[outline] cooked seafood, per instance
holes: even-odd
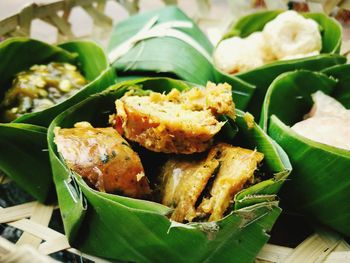
[[[137,153],[132,150],[129,145],[120,135],[116,130],[110,127],[106,128],[93,128],[88,122],[76,123],[74,128],[56,128],[55,133],[55,141],[58,151],[62,156],[68,167],[80,175],[91,185],[100,191],[110,192],[108,193],[119,192],[129,197],[141,198],[151,193],[150,188],[140,159]]]
[[[162,204],[175,208],[170,219],[180,222],[190,222],[196,220],[204,220],[215,221],[222,218],[230,205],[235,195],[244,188],[246,184],[253,183],[254,173],[265,155],[256,151],[233,146],[225,143],[216,143],[213,147],[211,144],[213,137],[220,129],[223,124],[216,119],[217,115],[222,114],[235,118],[235,110],[231,92],[231,87],[227,84],[218,84],[209,83],[205,89],[193,88],[183,92],[173,89],[167,94],[152,92],[141,92],[135,88],[116,101],[117,114],[111,115],[110,121],[113,127],[103,128],[93,128],[90,123],[84,122],[76,123],[74,128],[56,128],[54,140],[61,155],[69,168],[79,174],[91,185],[101,191],[112,192],[118,192],[127,196],[139,198],[145,197],[150,194],[151,190],[138,154],[132,150],[122,136],[137,142],[151,151],[169,153],[184,153],[188,155],[171,155],[166,163],[162,166],[160,175],[161,183],[156,193],[161,192]],[[190,157],[189,153],[198,153]]]
[[[190,221],[197,217],[202,217],[209,216],[209,221],[215,221],[221,219],[229,206],[231,201],[235,194],[242,190],[245,184],[253,179],[255,170],[263,159],[263,154],[255,151],[238,147],[223,143],[220,143],[211,148],[207,156],[203,160],[197,161],[182,160],[177,158],[171,159],[164,165],[161,175],[163,192],[162,197],[162,203],[175,208],[173,213],[171,219],[179,222]],[[214,180],[212,186],[208,182],[212,177]],[[206,196],[204,192],[208,192]]]
[[[333,98],[325,94],[321,91],[318,91],[312,95],[314,104],[310,112],[306,115],[306,119],[293,125],[292,129],[299,134],[309,139],[332,146],[345,149],[350,151],[350,110],[347,110],[343,105]]]
[[[235,108],[232,99],[231,85],[223,84],[216,85],[210,82],[205,89],[193,88],[187,91],[180,92],[174,88],[169,94],[163,94],[151,92],[149,96],[144,96],[126,95],[116,101],[116,116],[114,123],[118,130],[122,131],[126,138],[136,142],[148,149],[156,152],[188,154],[205,151],[211,145],[214,135],[218,133],[224,124],[216,119],[218,114],[225,114],[233,118],[235,114]]]
[[[305,18],[294,11],[287,11],[282,13],[266,24],[261,32],[256,32],[245,38],[235,37],[226,39],[220,42],[216,48],[213,55],[215,65],[220,69],[230,74],[246,71],[250,70],[276,60],[280,60],[293,59],[316,55],[320,53],[322,46],[322,39],[319,30],[319,26],[314,20]]]
[[[3,111],[1,118],[3,122],[10,122],[24,114],[43,110],[52,106],[66,99],[79,89],[84,86],[87,82],[78,70],[76,66],[66,63],[53,62],[46,65],[34,65],[29,70],[18,73],[13,81],[12,87],[6,92],[3,100],[0,105],[1,111]]]
[[[197,215],[195,205],[201,194],[204,190],[209,180],[216,172],[219,166],[219,161],[216,157],[217,152],[214,147],[209,153],[205,160],[195,161],[176,159],[170,159],[163,167],[161,176],[162,180],[162,203],[165,205],[176,208],[172,214],[171,219],[175,221],[182,222],[185,220],[191,222]]]

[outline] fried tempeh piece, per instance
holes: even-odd
[[[151,92],[149,96],[144,96],[126,95],[116,101],[116,118],[115,122],[121,125],[118,130],[122,130],[127,139],[137,142],[141,145],[150,150],[158,152],[188,154],[205,151],[211,146],[213,136],[218,133],[224,124],[216,119],[218,114],[226,114],[234,118],[235,112],[235,108],[232,99],[232,93],[231,86],[227,84],[222,84],[216,85],[209,82],[205,89],[193,88],[187,91],[183,92],[173,89],[169,94],[163,94]]]
[[[242,190],[245,184],[252,179],[259,163],[263,160],[264,155],[258,152],[225,144],[218,144],[221,153],[220,162],[220,169],[216,177],[212,188],[210,192],[211,198],[204,198],[202,202],[198,208],[198,212],[203,212],[207,214],[211,214],[208,221],[215,221],[221,219],[235,194]]]
[[[133,151],[128,144],[114,128],[94,128],[88,123],[82,122],[76,124],[74,128],[56,128],[55,133],[55,141],[58,151],[62,156],[68,167],[80,175],[90,184],[94,186],[99,190],[111,193],[117,191],[127,196],[139,198],[148,195],[151,191],[140,159],[136,152]]]
[[[195,217],[210,215],[209,221],[215,221],[221,219],[235,194],[241,190],[247,182],[253,178],[254,172],[263,158],[263,154],[255,151],[238,147],[223,143],[220,143],[211,148],[207,156],[203,159],[195,161],[183,160],[176,158],[170,159],[163,168],[161,176],[163,181],[162,186],[163,191],[162,196],[162,204],[175,208],[171,218],[172,220],[180,222],[187,221],[191,222]],[[211,177],[215,178],[211,189],[208,189],[208,182]],[[203,193],[208,191],[210,195],[208,198],[199,199]],[[196,207],[199,201],[200,205]]]

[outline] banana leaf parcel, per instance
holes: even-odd
[[[177,80],[165,78],[146,78],[122,82],[99,94],[93,96],[64,112],[55,118],[49,128],[48,136],[50,156],[59,203],[66,233],[70,243],[85,252],[108,259],[141,262],[252,262],[263,245],[269,238],[268,233],[281,211],[278,205],[276,194],[291,170],[288,158],[284,151],[272,140],[266,135],[258,125],[251,121],[246,121],[246,115],[242,112],[238,111],[235,121],[227,120],[222,136],[233,144],[252,149],[256,149],[265,154],[265,161],[262,168],[271,176],[252,186],[244,189],[234,197],[234,206],[224,218],[218,221],[206,222],[196,222],[184,224],[169,220],[167,216],[171,211],[169,207],[153,202],[100,192],[93,189],[76,173],[69,169],[60,155],[54,142],[54,131],[57,127],[66,128],[71,128],[76,122],[87,121],[95,127],[108,127],[109,115],[115,112],[115,100],[121,97],[132,88],[136,87],[157,92],[168,92],[174,88],[180,90],[188,89],[195,85]],[[159,155],[153,155],[149,152],[146,164],[152,167],[157,165]]]
[[[242,110],[246,107],[254,90],[253,86],[235,77],[230,76],[215,69],[211,61],[212,45],[205,35],[192,20],[183,13],[178,7],[170,6],[159,10],[133,16],[120,23],[113,29],[108,49],[109,57],[113,67],[115,67],[120,77],[141,76],[152,76],[161,74],[204,85],[209,81],[217,83],[227,81],[233,88],[233,92],[235,95],[236,106]]]
[[[279,75],[284,72],[300,69],[312,70],[317,71],[338,64],[342,64],[346,62],[345,58],[339,55],[342,38],[342,29],[339,23],[334,19],[324,14],[318,13],[306,13],[302,14],[306,18],[310,18],[317,22],[319,26],[322,38],[322,47],[320,55],[296,59],[273,62],[249,71],[236,74],[235,76],[256,86],[256,89],[247,110],[257,117],[258,117],[261,109],[263,99],[267,89],[273,80]],[[242,18],[232,25],[223,38],[224,39],[235,36],[246,37],[255,32],[262,30],[267,22],[271,21],[283,11],[264,11],[248,15]]]
[[[325,70],[332,78],[324,74],[307,71],[298,71],[282,74],[274,81],[269,88],[264,102],[261,125],[267,130],[269,135],[279,143],[287,153],[293,166],[293,171],[290,178],[281,191],[282,199],[289,209],[303,213],[309,216],[311,220],[315,220],[336,230],[346,236],[350,236],[350,205],[349,201],[350,195],[350,180],[349,176],[350,162],[350,151],[334,147],[308,139],[298,134],[289,127],[302,119],[304,115],[309,112],[313,104],[311,94],[320,90],[341,102],[345,107],[349,108],[350,89],[344,83],[348,81],[349,71],[349,65],[335,67]]]
[[[0,130],[1,136],[0,143],[0,169],[26,191],[40,201],[45,201],[51,189],[52,178],[47,148],[46,133],[46,128],[54,117],[71,106],[92,94],[99,92],[105,88],[115,83],[115,73],[110,67],[102,49],[92,42],[81,41],[77,41],[65,43],[58,46],[53,46],[39,41],[26,38],[11,38],[0,43],[0,73],[1,77],[0,84],[0,102],[4,99],[5,94],[9,89],[16,74],[24,70],[27,70],[34,65],[46,64],[52,62],[64,62],[76,65],[88,82],[86,85],[71,97],[49,108],[35,112],[25,114],[17,118],[10,123],[0,123]]]
[[[212,60],[213,46],[192,20],[176,7],[167,7],[160,10],[133,16],[117,25],[113,30],[108,50],[111,62],[121,76],[144,75],[152,76],[156,73],[167,74],[184,80],[203,85],[209,80],[217,83],[226,82],[233,86],[237,108],[250,111],[257,119],[261,109],[263,98],[270,83],[281,73],[297,69],[320,70],[338,64],[344,64],[346,59],[338,54],[339,52],[342,38],[340,25],[334,19],[322,14],[307,14],[303,15],[314,20],[319,24],[322,35],[322,49],[320,55],[311,57],[282,61],[271,63],[253,70],[233,75],[229,75],[216,68]],[[262,30],[265,24],[276,17],[282,11],[267,11],[246,16],[241,19],[230,28],[224,38],[235,36],[245,37],[254,32]],[[247,85],[247,81],[254,86]]]

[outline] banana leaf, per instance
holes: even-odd
[[[35,198],[41,202],[44,202],[49,193],[52,188],[47,186],[52,186],[52,177],[48,154],[46,134],[47,129],[40,126],[32,125],[30,124],[13,123],[9,124],[0,124],[0,165],[1,169],[5,174],[10,176],[20,187],[24,189]]]
[[[274,81],[269,88],[264,103],[262,117],[263,126],[268,130],[268,134],[286,151],[294,168],[290,178],[282,187],[281,194],[283,203],[291,210],[303,213],[345,235],[350,236],[350,190],[350,178],[348,172],[350,168],[350,151],[344,150],[313,141],[299,135],[289,127],[302,119],[304,115],[309,112],[313,104],[311,94],[319,89],[339,100],[346,101],[346,94],[349,99],[350,89],[345,90],[344,83],[337,79],[337,73],[332,78],[324,74],[307,71],[296,71],[283,74]],[[337,68],[328,70],[329,74],[333,70],[341,75]],[[349,108],[350,104],[344,105]]]
[[[263,132],[261,128],[255,123],[250,127],[244,119],[244,113],[238,112],[236,120],[230,129],[238,128],[237,134],[231,141],[232,143],[258,150],[265,154],[265,161],[262,169],[269,173],[272,177],[242,191],[235,196],[236,207],[224,218],[216,222],[210,222],[183,224],[168,220],[167,215],[171,212],[169,208],[158,203],[99,192],[94,190],[87,185],[81,177],[67,168],[57,152],[56,146],[53,141],[54,137],[53,131],[55,127],[71,128],[78,121],[89,121],[94,127],[103,127],[108,126],[108,116],[115,111],[114,101],[122,96],[131,87],[139,86],[146,90],[153,90],[159,92],[167,92],[174,88],[181,90],[187,89],[196,85],[177,80],[166,78],[146,78],[120,83],[101,93],[93,96],[64,112],[55,118],[49,128],[48,135],[50,158],[66,235],[70,243],[85,252],[112,260],[120,260],[136,262],[161,262],[165,260],[169,262],[252,262],[260,249],[269,237],[267,233],[271,228],[281,211],[276,196],[279,189],[291,170],[288,158],[281,148]],[[153,166],[157,165],[157,159],[149,151],[150,157],[145,165]]]
[[[269,84],[281,73],[297,69],[321,70],[334,65],[345,63],[346,59],[338,54],[340,49],[342,35],[340,25],[333,19],[323,14],[304,14],[304,16],[313,19],[319,23],[322,36],[322,50],[320,55],[306,58],[275,62],[250,71],[234,75],[229,75],[216,68],[213,64],[211,57],[213,47],[205,36],[198,28],[182,11],[175,7],[168,7],[163,9],[135,16],[130,18],[119,24],[114,28],[108,50],[110,57],[116,49],[123,50],[122,55],[111,62],[121,75],[142,75],[152,76],[156,73],[161,73],[203,85],[209,80],[215,82],[227,82],[233,86],[238,109],[249,110],[257,119],[259,116],[263,99]],[[230,28],[224,38],[235,36],[244,37],[256,31],[262,30],[265,24],[276,17],[281,11],[268,11],[245,16]],[[154,27],[175,22],[191,22],[192,26],[189,28],[182,25],[174,25],[167,28],[188,35],[195,43],[190,44],[182,39],[165,32],[154,35]],[[135,38],[135,34],[141,33],[150,37],[140,37],[138,41],[128,41]],[[252,84],[255,89],[243,82],[237,82],[237,78]],[[157,22],[153,27],[148,24],[155,17]]]
[[[0,101],[6,90],[10,88],[14,75],[36,64],[46,64],[53,61],[60,62],[68,62],[76,65],[89,83],[78,92],[70,98],[54,106],[42,111],[26,114],[16,119],[14,122],[27,123],[38,125],[46,127],[50,124],[51,120],[59,113],[90,95],[101,91],[108,86],[113,84],[115,80],[115,75],[109,67],[108,61],[101,47],[93,42],[85,41],[75,41],[64,43],[58,46],[54,46],[35,40],[27,38],[10,38],[0,44],[0,74],[2,77],[0,81]]]
[[[211,61],[211,54],[213,50],[213,46],[197,25],[178,8],[174,6],[170,6],[159,10],[133,16],[118,24],[113,29],[108,49],[109,56],[113,67],[115,67],[120,77],[133,75],[142,76],[160,76],[160,75],[173,77],[203,85],[210,81],[217,83],[227,81],[233,88],[237,108],[245,109],[254,90],[253,86],[235,77],[230,76],[216,70]],[[121,51],[120,56],[114,56],[116,50]]]
[[[65,43],[58,46],[53,46],[36,40],[25,38],[12,38],[0,43],[0,102],[6,91],[10,88],[14,75],[36,64],[43,64],[55,61],[58,62],[68,62],[77,65],[81,72],[89,82],[84,88],[70,98],[52,107],[42,111],[26,114],[18,118],[11,123],[4,124],[0,124],[0,132],[1,136],[0,141],[0,169],[21,187],[38,200],[44,203],[53,187],[51,171],[47,149],[46,134],[46,128],[54,117],[71,106],[79,102],[90,95],[98,92],[115,83],[115,73],[113,69],[109,68],[108,61],[102,49],[92,42],[81,41],[77,41]]]
[[[236,74],[235,76],[256,86],[256,89],[247,109],[250,112],[258,119],[263,100],[268,87],[277,76],[285,72],[302,69],[317,71],[339,64],[343,64],[346,62],[346,58],[338,55],[340,50],[342,38],[342,29],[339,23],[334,19],[324,14],[314,13],[304,13],[303,16],[307,18],[311,18],[319,24],[322,37],[322,48],[321,55],[297,59],[273,62],[246,72]],[[263,29],[266,23],[273,19],[283,11],[277,10],[272,11],[264,11],[245,16],[233,24],[223,38],[224,39],[235,36],[246,37],[252,33]]]
[[[336,97],[338,101],[342,103],[346,108],[350,108],[350,94],[349,90],[350,76],[350,64],[346,64],[342,65],[338,65],[322,70],[322,74],[323,73],[338,80],[337,81],[336,87],[332,95]]]

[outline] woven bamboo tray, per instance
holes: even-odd
[[[32,36],[33,26],[38,19],[54,28],[56,33],[54,42],[62,42],[73,39],[87,38],[96,40],[103,44],[107,43],[110,30],[117,19],[106,15],[106,6],[116,5],[125,16],[139,12],[142,5],[139,0],[119,0],[115,1],[99,0],[61,0],[43,4],[31,4],[25,7],[18,13],[0,21],[0,40],[15,36]],[[60,251],[66,251],[78,255],[82,261],[105,262],[108,261],[89,255],[85,254],[70,246],[64,234],[49,227],[54,211],[59,208],[54,205],[47,206],[34,201],[4,207],[0,206],[0,223],[24,231],[15,244],[0,236],[0,262],[57,262],[53,258],[46,256]],[[293,262],[339,262],[343,263],[350,262],[350,245],[338,234],[325,230],[317,229],[303,236],[301,241],[293,247],[281,246],[281,237],[276,239],[274,235],[279,236],[278,229],[272,232],[272,242],[265,245],[256,258],[256,262],[262,263]],[[289,1],[279,0],[251,1],[240,0],[214,1],[214,4],[207,0],[188,1],[182,0],[178,4],[191,14],[203,29],[208,33],[208,26],[219,26],[216,20],[211,18],[211,13],[220,11],[220,5],[229,4],[232,10],[240,10],[240,14],[262,7],[272,9],[279,8],[286,9]],[[335,15],[344,10],[350,10],[350,0],[323,0],[299,1],[294,5],[299,9],[322,12]],[[88,34],[79,35],[72,30],[71,16],[75,8],[81,8],[93,23],[92,30]],[[10,183],[12,182],[0,173],[0,189]],[[177,0],[167,0],[162,3],[156,0],[156,6],[164,4],[175,4]],[[287,221],[279,224],[279,229],[287,229],[291,226]],[[347,40],[342,47],[345,51],[349,50],[349,43]],[[154,7],[147,1],[146,9]],[[290,238],[284,234],[282,238]],[[233,13],[231,18],[238,14]]]

